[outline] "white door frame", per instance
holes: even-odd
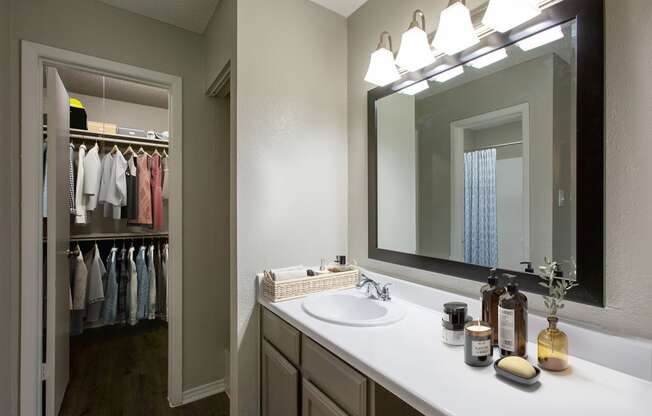
[[[523,207],[523,244],[525,254],[530,252],[530,157],[530,134],[529,104],[525,103],[482,114],[465,119],[455,121],[451,123],[451,190],[452,194],[451,203],[451,240],[451,260],[464,261],[463,251],[464,219],[464,132],[467,129],[480,127],[491,122],[520,118],[522,123],[523,159],[523,195],[522,199]]]
[[[42,151],[43,69],[45,64],[58,64],[168,89],[169,94],[170,134],[170,169],[173,173],[170,184],[169,215],[169,234],[170,246],[169,275],[174,277],[169,281],[169,310],[168,325],[169,329],[168,372],[168,400],[172,406],[181,404],[182,398],[182,252],[182,79],[179,77],[22,40],[21,46],[21,251],[20,404],[20,416],[41,416],[42,391],[41,387],[42,337],[42,278],[43,274],[42,225],[42,181],[41,168],[43,160]]]

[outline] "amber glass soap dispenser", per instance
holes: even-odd
[[[525,295],[519,292],[518,285],[515,281],[516,276],[507,274],[503,275],[508,278],[509,282],[506,287],[506,291],[500,297],[498,307],[498,343],[502,356],[513,355],[524,357],[526,356],[527,335],[527,322],[528,318],[527,309],[527,299]]]
[[[481,287],[482,305],[482,320],[490,325],[492,329],[492,345],[497,346],[498,344],[498,305],[500,297],[505,291],[505,289],[499,286],[498,283],[497,272],[495,268],[492,268],[488,277],[488,283]]]

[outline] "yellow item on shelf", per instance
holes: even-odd
[[[526,360],[520,357],[516,356],[511,356],[503,358],[498,364],[498,367],[511,373],[524,378],[531,378],[536,375],[536,371],[534,367]]]
[[[69,101],[70,107],[82,109],[84,109],[84,107],[81,101],[75,98],[70,98]]]

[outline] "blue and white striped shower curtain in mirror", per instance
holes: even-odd
[[[496,267],[498,263],[498,243],[496,217],[496,149],[486,149],[484,150],[472,151],[464,153],[464,262],[489,267]]]

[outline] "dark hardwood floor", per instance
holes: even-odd
[[[117,326],[87,330],[80,336],[72,337],[70,346],[71,358],[70,381],[62,407],[60,416],[139,416],[143,415],[160,416],[228,416],[228,399],[224,393],[172,409],[168,406],[167,395],[167,325],[158,321],[144,321],[133,327]]]

